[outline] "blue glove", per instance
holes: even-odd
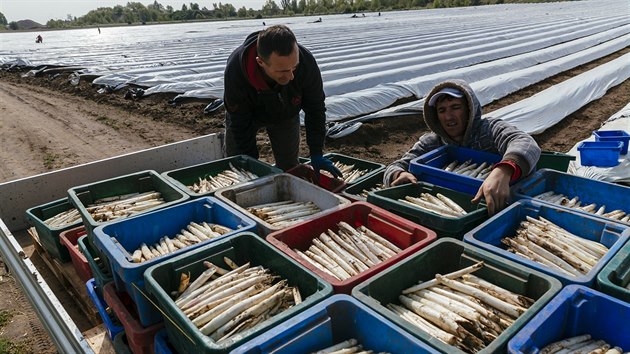
[[[321,155],[312,155],[310,163],[314,169],[317,182],[319,180],[320,174],[320,170],[325,170],[329,172],[336,178],[342,177],[342,173],[338,168],[333,165],[332,161],[326,158]]]

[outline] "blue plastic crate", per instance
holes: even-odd
[[[122,220],[95,228],[95,246],[108,257],[112,270],[117,289],[128,292],[137,305],[140,321],[143,326],[149,326],[161,321],[162,317],[143,293],[145,288],[143,275],[145,270],[151,266],[173,257],[216,241],[238,232],[253,231],[256,226],[255,222],[240,212],[230,207],[213,197],[205,197],[144,214],[136,217]],[[130,256],[143,242],[150,246],[164,236],[173,237],[192,222],[200,223],[204,222],[220,224],[235,230],[220,237],[193,245],[170,254],[161,256],[142,263],[133,263]],[[113,236],[117,242],[112,240]]]
[[[630,188],[617,184],[594,180],[565,173],[552,170],[543,169],[532,174],[516,184],[512,188],[514,199],[532,198],[545,192],[551,191],[562,194],[570,198],[577,196],[584,206],[595,202],[598,206],[606,205],[606,211],[610,211],[618,209],[630,214]],[[577,210],[585,214],[602,218],[606,220],[611,220],[591,213]],[[574,210],[565,207],[561,207],[570,210]],[[540,201],[544,203],[548,202]]]
[[[255,354],[272,353],[277,354],[310,353],[349,339],[354,338],[367,350],[378,352],[403,353],[438,353],[440,352],[405,332],[391,322],[351,297],[347,295],[335,295],[310,309],[282,323],[234,350],[230,354]]]
[[[599,272],[624,244],[630,236],[630,229],[620,224],[603,220],[586,215],[529,199],[518,201],[466,234],[463,241],[488,251],[557,278],[565,285],[572,284],[580,284],[586,286],[593,286]],[[587,274],[573,277],[555,269],[530,260],[507,251],[505,246],[500,242],[503,237],[511,237],[515,235],[521,221],[525,221],[527,216],[534,218],[543,217],[577,236],[599,242],[610,249]]]
[[[88,294],[90,298],[96,307],[98,312],[102,319],[110,339],[113,341],[117,334],[123,331],[124,329],[119,321],[112,312],[109,314],[106,308],[107,305],[101,295],[97,294],[95,286],[96,286],[95,280],[93,278],[86,282],[86,286]]]
[[[509,353],[517,354],[536,353],[545,346],[556,341],[583,334],[589,334],[595,339],[601,339],[613,346],[619,346],[625,351],[630,351],[630,334],[629,330],[630,318],[630,304],[597,291],[578,285],[571,285],[566,287],[561,291],[509,341],[508,346]]]
[[[456,160],[462,162],[466,161],[470,159],[475,163],[480,164],[484,162],[491,164],[499,163],[503,156],[493,153],[465,148],[454,145],[446,145],[413,159],[410,163],[409,172],[415,175],[420,180],[469,194],[475,195],[483,182],[483,180],[445,171],[443,167]]]
[[[595,137],[596,141],[621,141],[623,144],[622,148],[620,152],[622,154],[627,154],[628,150],[628,146],[630,142],[630,134],[623,130],[600,130],[592,132]]]
[[[154,350],[155,354],[175,354],[177,353],[170,343],[169,343],[166,329],[162,329],[155,334],[154,341]]]
[[[619,164],[619,155],[623,145],[623,142],[619,141],[584,141],[579,144],[577,148],[580,153],[580,164],[583,166],[612,167]]]

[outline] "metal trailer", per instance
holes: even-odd
[[[160,173],[170,170],[215,160],[223,157],[221,140],[217,133],[200,137],[101,160],[34,176],[11,181],[0,184],[0,254],[17,282],[22,287],[26,297],[33,307],[60,353],[94,353],[94,351],[32,262],[24,252],[14,234],[25,232],[29,226],[24,213],[28,208],[67,196],[67,190],[72,187],[148,169],[154,170]]]

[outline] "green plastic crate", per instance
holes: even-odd
[[[605,293],[630,303],[630,241],[628,241],[599,273],[597,277],[597,289]]]
[[[31,208],[26,211],[26,215],[35,228],[42,246],[51,256],[63,262],[67,262],[71,260],[68,249],[60,243],[59,237],[62,232],[79,226],[83,223],[80,219],[76,222],[59,228],[51,227],[44,223],[45,220],[73,208],[74,207],[66,197],[52,202]]]
[[[570,161],[576,160],[576,156],[574,156],[558,152],[547,151],[543,151],[537,164],[535,169],[542,169],[544,168],[551,169],[563,172],[567,172]]]
[[[144,275],[146,288],[156,299],[159,307],[163,312],[169,339],[174,346],[183,353],[226,353],[267,330],[330,296],[332,292],[332,286],[281,252],[253,233],[245,232],[224,239],[155,265],[147,269]],[[227,256],[239,265],[249,262],[252,267],[260,265],[270,269],[272,273],[288,280],[288,285],[298,287],[302,296],[303,302],[222,343],[216,343],[198,329],[177,307],[169,294],[178,287],[181,274],[190,272],[192,280],[196,279],[206,267],[202,263],[206,260],[228,269],[222,258]]]
[[[101,258],[95,247],[91,243],[86,234],[77,240],[80,252],[84,255],[88,262],[95,282],[95,288],[98,294],[102,297],[105,284],[113,281],[113,277],[111,269],[105,258]]]
[[[145,212],[162,208],[187,200],[189,196],[185,194],[164,179],[156,172],[152,170],[148,170],[126,175],[125,175],[80,186],[74,187],[68,190],[69,198],[71,202],[79,211],[82,217],[88,236],[93,239],[94,237],[93,229],[99,226],[110,222],[96,222],[86,208],[87,205],[91,204],[96,200],[103,198],[128,194],[133,193],[142,193],[152,191],[160,192],[165,203],[144,211]]]
[[[403,319],[385,307],[389,303],[401,304],[398,299],[403,290],[416,284],[420,281],[432,280],[436,274],[446,274],[469,266],[480,261],[484,261],[485,266],[473,274],[487,281],[511,291],[535,299],[534,304],[492,342],[478,353],[505,353],[509,339],[513,336],[548,302],[562,289],[561,283],[554,278],[454,239],[442,239],[379,274],[355,287],[351,293],[354,297],[420,339],[445,353],[464,353],[455,347],[447,345]]]
[[[419,181],[414,184],[407,184],[388,188],[373,192],[368,193],[367,201],[371,203],[421,225],[436,231],[438,238],[445,237],[450,237],[462,240],[465,233],[480,224],[488,218],[488,213],[484,203],[474,204],[471,201],[475,196],[431,184],[426,182]],[[398,201],[406,196],[419,197],[423,193],[429,193],[433,195],[439,193],[451,199],[469,213],[461,217],[446,217],[417,208]]]
[[[258,160],[246,155],[239,155],[223,159],[170,171],[162,173],[163,177],[185,193],[190,196],[195,198],[214,194],[214,191],[202,193],[193,192],[188,186],[198,182],[200,178],[206,178],[210,176],[215,176],[221,172],[229,169],[230,162],[235,167],[248,171],[255,174],[260,177],[272,174],[282,173],[282,170],[266,163]]]

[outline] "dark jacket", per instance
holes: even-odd
[[[411,160],[446,144],[453,144],[477,150],[490,152],[502,155],[504,160],[508,160],[517,164],[521,171],[521,176],[526,176],[533,170],[540,156],[541,150],[533,138],[528,134],[508,123],[496,118],[482,118],[481,105],[471,87],[465,82],[461,80],[450,80],[437,85],[426,95],[423,111],[425,122],[432,132],[424,134],[404,156],[387,167],[384,176],[384,184],[389,185],[393,180],[393,176],[396,171],[408,171]],[[462,144],[459,144],[448,136],[438,120],[436,108],[428,106],[428,98],[445,87],[453,87],[463,92],[468,102],[469,112],[468,126],[466,130]]]
[[[320,70],[313,55],[305,48],[298,44],[299,52],[299,64],[294,74],[294,78],[288,85],[269,87],[262,79],[262,71],[255,62],[258,31],[249,35],[243,44],[233,51],[228,59],[225,71],[224,90],[224,98],[228,124],[233,134],[240,153],[258,157],[255,138],[255,132],[258,126],[290,119],[298,116],[301,109],[305,114],[304,122],[307,142],[311,155],[322,154],[323,145],[325,136],[325,98]],[[252,71],[259,71],[253,76]]]

